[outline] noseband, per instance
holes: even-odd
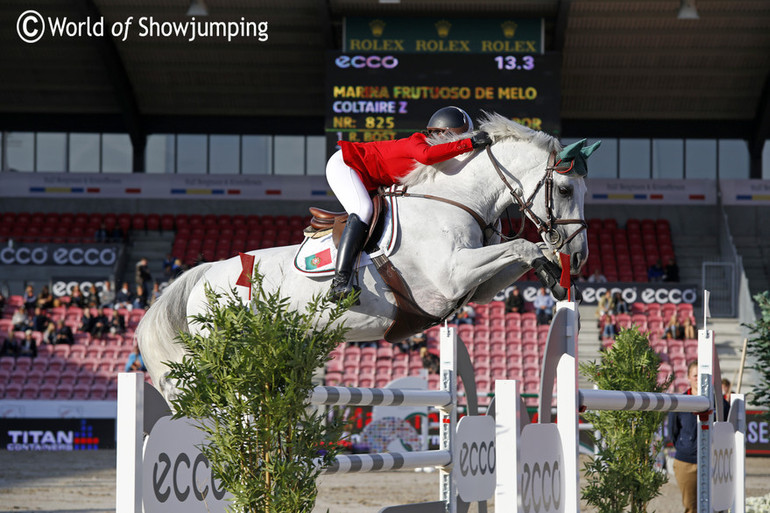
[[[510,183],[491,152],[491,145],[487,145],[486,150],[489,158],[498,175],[507,188],[519,207],[519,211],[533,222],[537,228],[539,234],[546,236],[548,241],[557,251],[574,239],[578,234],[587,228],[587,222],[582,219],[556,219],[553,210],[553,172],[564,174],[572,169],[573,162],[562,164],[560,159],[557,163],[555,151],[550,153],[544,176],[540,179],[531,195],[525,201],[522,189],[515,189]],[[541,219],[531,208],[535,197],[542,186],[544,188],[546,215],[546,220]],[[581,225],[570,235],[565,240],[555,228],[559,225],[568,225],[575,224]],[[523,220],[517,237],[522,233],[524,226]]]

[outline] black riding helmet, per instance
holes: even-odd
[[[473,123],[469,115],[461,108],[454,106],[449,106],[440,109],[432,115],[427,125],[426,130],[429,134],[436,132],[441,132],[450,131],[458,135],[474,130]]]

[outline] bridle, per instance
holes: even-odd
[[[587,221],[580,219],[556,219],[553,210],[553,171],[564,175],[573,169],[574,161],[562,164],[561,160],[557,161],[555,151],[550,154],[545,174],[537,184],[529,198],[525,200],[521,189],[516,189],[511,185],[491,151],[491,145],[487,145],[486,150],[489,158],[500,179],[505,185],[519,207],[519,211],[533,222],[537,228],[539,234],[546,234],[549,244],[557,251],[574,239],[578,234],[587,229]],[[517,236],[507,237],[503,234],[491,223],[487,223],[479,214],[469,207],[459,202],[434,195],[411,193],[405,188],[394,190],[381,188],[379,194],[383,196],[410,197],[427,199],[449,204],[459,208],[471,215],[480,227],[484,236],[485,245],[494,233],[506,240],[514,239],[520,236],[524,228],[523,219]],[[531,209],[535,197],[541,187],[544,187],[546,213],[547,219],[543,220],[536,214]],[[556,229],[557,225],[577,224],[581,226],[564,240],[561,234]]]
[[[578,234],[587,229],[587,222],[582,219],[557,219],[553,211],[553,173],[565,174],[571,171],[575,162],[563,163],[557,157],[555,152],[550,153],[544,176],[538,182],[530,196],[525,201],[522,189],[515,189],[511,184],[492,153],[490,144],[486,149],[487,154],[500,179],[508,189],[515,202],[519,205],[519,211],[534,223],[539,234],[545,234],[550,245],[557,251],[574,239]],[[535,197],[541,187],[544,187],[546,220],[541,219],[531,208]],[[565,239],[555,228],[559,225],[569,225],[576,224],[581,225],[574,232]],[[524,227],[523,220],[520,229],[516,237],[520,236]]]

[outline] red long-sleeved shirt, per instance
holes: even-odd
[[[388,186],[397,183],[399,178],[404,176],[414,169],[416,162],[431,165],[457,156],[473,149],[470,139],[465,139],[434,145],[428,144],[426,135],[420,133],[416,133],[409,137],[395,140],[360,143],[345,141],[339,141],[345,163],[357,172],[367,190],[374,190],[381,186]]]

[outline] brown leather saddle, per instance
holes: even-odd
[[[426,312],[416,303],[409,287],[401,273],[397,270],[388,257],[381,253],[371,258],[375,267],[396,298],[396,314],[394,320],[386,331],[384,336],[385,340],[392,343],[400,341],[440,323],[443,319],[432,315]],[[313,207],[309,207],[312,219],[309,227],[305,229],[305,235],[311,236],[315,233],[325,232],[332,230],[333,244],[337,247],[348,216],[347,212],[335,212]],[[383,206],[385,201],[381,190],[373,199],[374,212],[364,249],[370,255],[378,249],[377,243],[382,233],[384,227]]]

